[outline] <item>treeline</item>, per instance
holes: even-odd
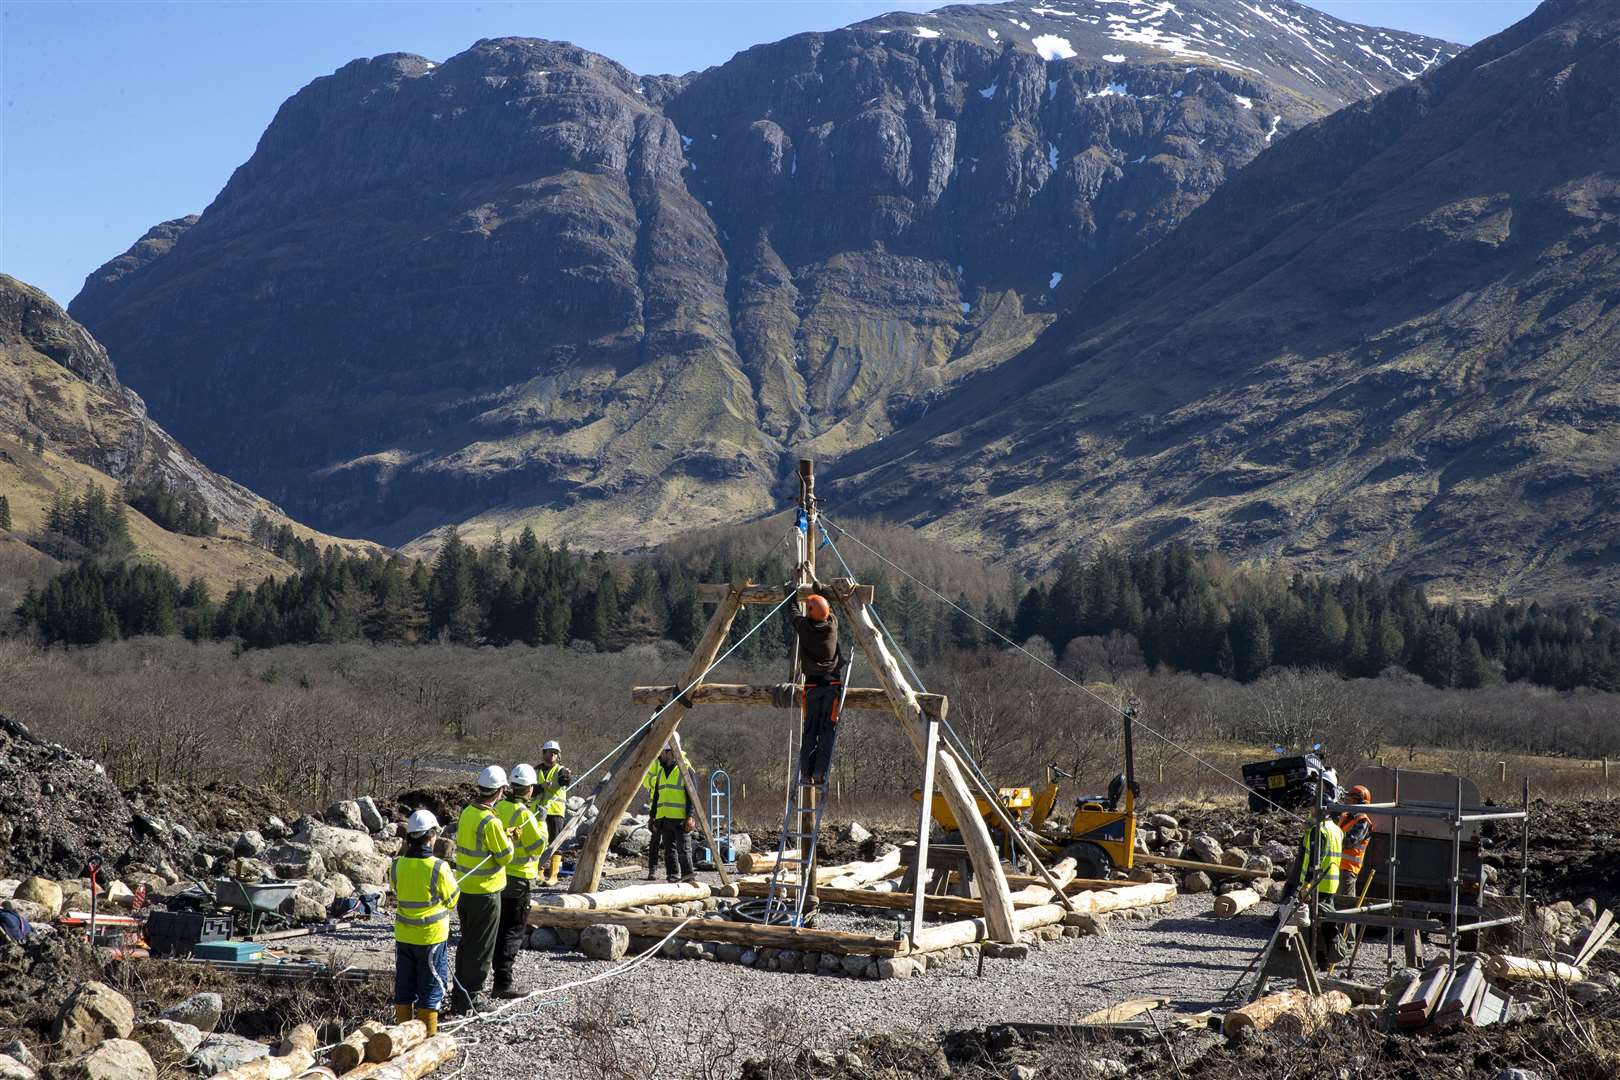
[[[918,664],[932,664],[954,651],[997,645],[996,633],[1024,643],[1040,638],[1068,670],[1093,678],[1139,667],[1221,675],[1248,684],[1273,668],[1322,669],[1357,678],[1405,670],[1440,688],[1477,688],[1508,680],[1620,691],[1620,624],[1582,609],[1506,603],[1471,610],[1431,603],[1414,583],[1359,574],[1330,578],[1232,568],[1224,559],[1174,545],[1133,556],[1105,549],[1089,560],[1066,557],[1048,581],[1026,587],[897,553],[895,564],[821,548],[821,577],[841,575],[840,556],[850,558],[850,572],[876,586],[880,615]],[[694,588],[700,582],[788,580],[794,556],[790,538],[759,532],[692,541],[642,557],[589,554],[542,542],[527,528],[515,539],[475,548],[451,530],[431,564],[398,556],[356,555],[315,545],[266,524],[254,536],[301,567],[295,575],[234,588],[216,603],[199,581],[184,586],[170,574],[90,561],[62,574],[18,608],[18,617],[47,640],[84,644],[147,633],[181,633],[194,639],[238,640],[248,647],[344,642],[556,645],[608,652],[663,639],[694,646],[708,618]],[[757,664],[786,663],[786,633],[775,628],[755,634],[739,650],[740,659]],[[118,514],[88,492],[63,513],[74,522]],[[908,565],[932,588],[957,590],[946,605],[893,568]],[[739,618],[738,633],[764,617],[766,608],[751,607]]]
[[[210,537],[218,535],[219,525],[200,498],[193,492],[177,495],[155,480],[131,486],[125,493],[125,501],[165,530],[192,536]]]
[[[1039,635],[1062,657],[1076,643],[1120,633],[1136,640],[1145,666],[1215,674],[1250,683],[1271,667],[1322,668],[1347,676],[1372,677],[1392,668],[1410,671],[1438,688],[1478,688],[1502,681],[1526,680],[1562,689],[1584,686],[1620,690],[1620,624],[1576,606],[1553,608],[1500,601],[1486,608],[1468,609],[1430,603],[1419,586],[1404,580],[1352,574],[1333,579],[1265,570],[1235,570],[1217,556],[1200,556],[1185,546],[1174,545],[1130,556],[1105,549],[1090,561],[1066,557],[1050,583],[1029,587],[1016,608],[1012,634],[1020,642]]]
[[[84,555],[93,559],[122,559],[133,549],[125,503],[121,498],[110,495],[97,484],[88,484],[83,492],[76,493],[71,484],[56,491],[44,525],[47,537],[65,538],[79,547]]]

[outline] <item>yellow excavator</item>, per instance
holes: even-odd
[[[1054,764],[1047,765],[1045,783],[1038,791],[1029,786],[998,788],[998,799],[1004,811],[1031,844],[1051,859],[1076,858],[1078,877],[1107,879],[1115,869],[1127,870],[1133,867],[1137,824],[1135,811],[1139,790],[1134,774],[1133,724],[1138,702],[1133,698],[1123,709],[1124,771],[1113,778],[1105,794],[1083,794],[1075,798],[1075,808],[1066,825],[1050,821],[1059,798],[1059,780],[1073,778]],[[981,797],[978,801],[979,813],[1010,861],[1016,849],[989,803]],[[958,822],[942,795],[936,792],[932,801],[932,817],[947,833],[958,832]],[[920,802],[921,792],[917,789],[912,797]]]

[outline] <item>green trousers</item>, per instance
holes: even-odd
[[[496,949],[502,894],[472,894],[462,893],[456,910],[460,923],[460,938],[456,952],[453,1012],[466,1012],[472,1008],[472,999],[482,991],[490,976]]]

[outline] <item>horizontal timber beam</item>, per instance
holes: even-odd
[[[848,583],[845,578],[819,586],[823,592],[839,599],[854,597],[869,605],[873,600],[875,595],[873,586]],[[740,600],[742,604],[775,604],[785,597],[785,586],[750,584],[741,589]],[[699,584],[695,590],[697,599],[702,603],[713,604],[723,602],[733,586],[725,584]],[[802,598],[818,591],[818,586],[801,585],[797,588],[798,597]]]
[[[1072,890],[1079,914],[1097,914],[1167,903],[1176,897],[1174,885],[1115,883],[1101,888]],[[903,892],[882,893],[858,888],[834,888],[820,887],[816,895],[823,904],[898,910],[910,910],[914,894]],[[984,914],[983,900],[945,895],[924,895],[924,909],[928,914],[978,917]],[[1012,893],[1014,906],[1019,909],[1052,906],[1050,889],[1045,897]],[[768,882],[738,881],[739,895],[746,897],[758,897],[768,895]]]
[[[891,957],[905,954],[910,950],[907,937],[879,936],[714,919],[685,919],[614,910],[569,910],[554,908],[532,908],[528,918],[529,926],[578,929],[600,924],[622,925],[638,936],[661,938],[673,931],[683,940],[712,941],[848,955]]]
[[[775,686],[762,685],[705,683],[687,693],[687,697],[693,705],[720,705],[773,707]],[[893,705],[884,689],[851,687],[845,697],[842,708],[892,711]],[[677,688],[673,686],[637,686],[632,689],[632,702],[637,705],[662,706],[675,695]],[[938,694],[916,694],[918,703],[929,716],[943,716],[946,696]]]

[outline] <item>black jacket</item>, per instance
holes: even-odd
[[[789,611],[787,618],[796,635],[800,666],[806,677],[813,680],[837,677],[841,670],[842,662],[839,647],[837,615],[830,613],[825,621],[815,622],[805,616]]]

